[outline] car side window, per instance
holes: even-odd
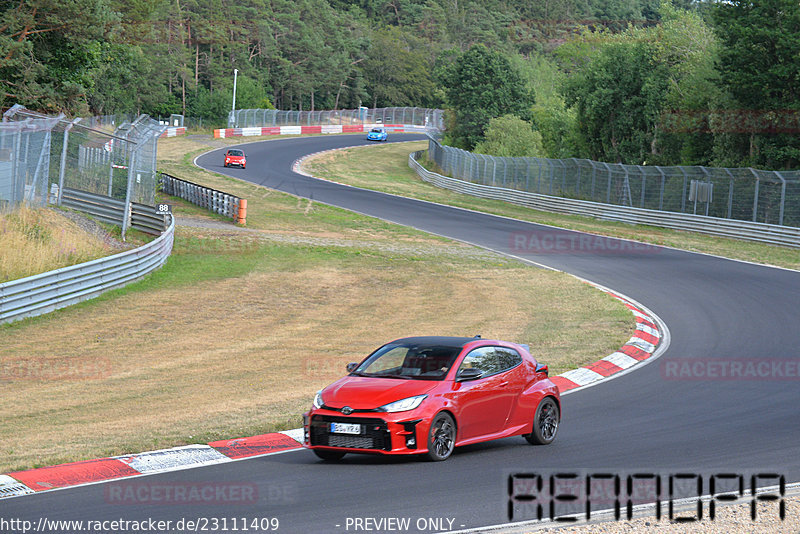
[[[515,351],[504,347],[497,347],[490,346],[486,347],[480,347],[475,349],[466,355],[459,369],[473,368],[482,371],[484,377],[499,373],[509,369],[519,364],[522,360],[521,356]]]
[[[501,370],[505,370],[510,369],[521,363],[522,359],[519,353],[515,350],[503,347],[496,347],[495,349]]]

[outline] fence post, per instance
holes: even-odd
[[[786,187],[786,181],[778,170],[773,172],[776,174],[781,181],[781,196],[779,212],[779,220],[778,224],[783,226],[784,212],[785,205]]]
[[[729,169],[725,167],[725,170],[728,175],[730,179],[729,184],[728,200],[727,209],[727,218],[730,219],[732,218],[732,208],[733,196],[734,182],[734,178]]]
[[[646,179],[646,175],[644,171],[640,165],[636,165],[641,174],[641,194],[640,207],[643,208],[645,207],[645,201]]]
[[[122,230],[121,235],[124,242],[126,238],[126,232],[130,225],[131,197],[131,192],[133,185],[133,177],[135,173],[136,153],[136,146],[131,151],[131,155],[129,159],[128,180],[127,184],[126,197],[124,206]]]
[[[612,177],[612,173],[610,167],[608,163],[602,162],[602,163],[606,168],[608,175],[607,192],[606,203],[610,205],[611,185]]]
[[[65,126],[62,149],[59,174],[59,185],[57,205],[61,206],[62,198],[62,193],[64,185],[66,161],[67,155],[69,131],[70,131],[74,124],[81,120],[80,118],[76,118]]]
[[[677,167],[681,170],[683,177],[683,183],[681,195],[681,213],[685,213],[686,191],[687,174],[683,166]]]
[[[749,168],[749,169],[756,179],[754,196],[753,213],[752,219],[754,223],[757,221],[757,217],[758,199],[759,193],[760,179],[758,175],[753,168]]]

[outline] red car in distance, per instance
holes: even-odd
[[[532,444],[549,444],[555,439],[560,419],[560,396],[558,388],[548,377],[548,368],[532,357],[527,346],[501,341],[462,337],[414,337],[399,339],[382,346],[360,363],[347,364],[347,375],[317,393],[311,410],[304,414],[304,445],[324,460],[339,460],[347,453],[367,453],[391,455],[420,454],[434,461],[446,460],[457,446],[520,435]]]
[[[230,149],[225,152],[224,167],[234,166],[239,166],[243,169],[247,168],[246,167],[246,157],[243,150],[237,149]]]

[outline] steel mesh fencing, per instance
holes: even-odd
[[[51,148],[53,144],[53,128],[58,123],[58,118],[29,118],[23,121],[0,123],[0,210],[7,211],[23,203],[35,206],[42,206],[48,201],[50,160]]]
[[[789,226],[800,226],[800,171],[770,171],[747,168],[715,168],[699,166],[646,166],[599,162],[576,158],[564,159],[499,157],[473,153],[444,145],[431,136],[429,143],[428,157],[447,175],[470,182],[555,196],[619,205]]]
[[[350,125],[371,123],[402,124],[424,126],[428,126],[439,130],[443,129],[443,111],[438,109],[410,107],[395,107],[391,108],[362,108],[354,110],[314,111],[291,111],[256,109],[248,109],[234,110],[229,113],[228,128],[324,125]]]
[[[109,124],[96,118],[89,120],[45,116],[16,105],[3,114],[3,122],[0,126],[0,203],[14,207],[23,202],[38,206],[50,203],[61,204],[63,190],[68,189],[86,192],[124,202],[154,205],[158,178],[156,170],[158,138],[166,128],[146,115],[141,115],[133,121],[120,123],[112,131]],[[128,209],[123,224],[123,235],[131,220]],[[117,124],[115,117],[110,124]]]

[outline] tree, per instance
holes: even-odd
[[[119,15],[111,9],[108,0],[75,0],[68,2],[54,2],[46,0],[19,0],[15,2],[2,2],[0,24],[0,102],[6,107],[16,102],[43,111],[56,112],[60,111],[81,112],[86,111],[86,95],[91,91],[94,81],[92,73],[100,58],[100,43],[119,23]]]
[[[646,42],[620,41],[606,44],[587,66],[567,81],[565,91],[567,104],[576,108],[579,129],[590,152],[589,156],[594,159],[635,164],[642,164],[655,149],[657,129],[668,88],[666,68],[653,60],[652,47]]]
[[[490,121],[485,133],[485,139],[476,144],[474,152],[495,156],[512,157],[545,157],[541,134],[533,129],[531,124],[513,115],[505,115],[501,117],[494,118]]]
[[[511,114],[526,118],[533,100],[532,95],[526,90],[525,83],[518,71],[513,69],[508,59],[498,52],[490,51],[485,45],[476,45],[462,55],[445,74],[447,103],[452,114],[452,129],[448,129],[448,142],[466,149],[472,149],[476,143],[483,139],[483,132],[491,119],[502,115]]]
[[[795,0],[762,0],[757,2],[736,0],[716,4],[712,12],[714,24],[724,46],[721,53],[720,68],[723,82],[741,108],[742,125],[747,127],[744,118],[758,114],[760,119],[741,140],[740,150],[745,152],[749,165],[763,165],[773,168],[795,168],[800,166],[800,138],[795,134],[780,133],[781,119],[786,118],[787,112],[800,113],[800,60],[800,4]],[[774,117],[774,122],[770,125],[770,112]],[[770,126],[777,128],[770,133]]]
[[[409,106],[427,107],[436,104],[436,88],[431,74],[432,66],[427,59],[428,52],[419,40],[397,28],[388,27],[374,33],[368,56],[363,63],[363,72],[367,87],[372,97],[371,107]]]

